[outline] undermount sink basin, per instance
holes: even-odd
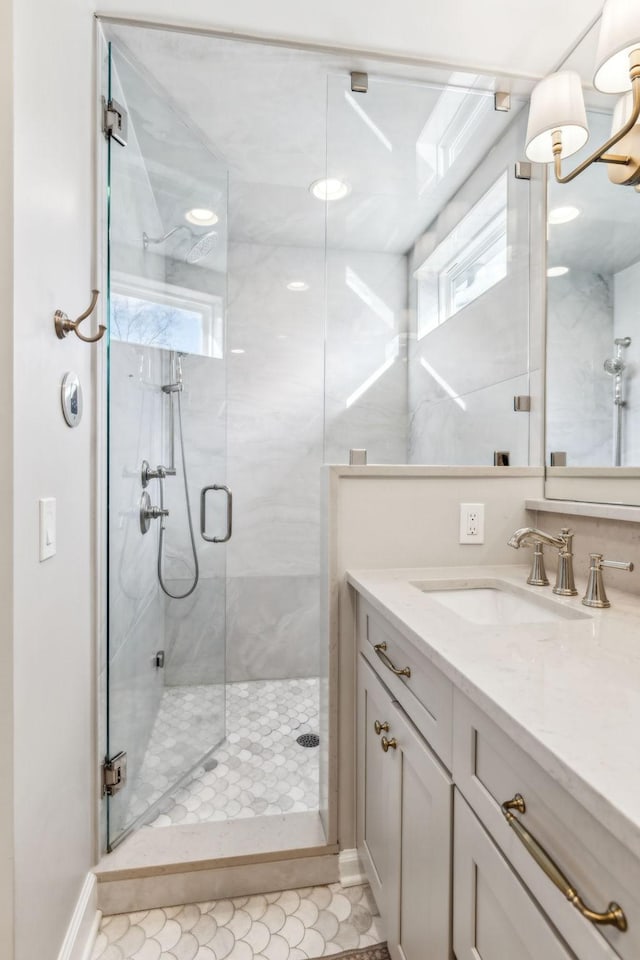
[[[433,581],[413,582],[412,585],[449,610],[469,622],[482,625],[512,625],[546,623],[570,620],[590,619],[589,614],[565,606],[547,597],[537,597],[504,581],[483,579],[475,581]]]

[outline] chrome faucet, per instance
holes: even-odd
[[[509,540],[508,545],[516,549],[523,545],[534,545],[534,554],[532,566],[527,582],[534,585],[547,585],[548,581],[544,568],[542,552],[542,545],[546,544],[558,548],[559,554],[556,581],[553,591],[556,595],[567,596],[577,596],[573,571],[573,534],[569,528],[563,528],[560,536],[554,536],[536,528],[526,527],[516,530]]]

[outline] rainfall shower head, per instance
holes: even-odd
[[[614,345],[624,347],[629,347],[632,341],[630,337],[625,337],[623,338],[618,338],[614,340]]]
[[[196,263],[207,256],[211,252],[217,241],[217,235],[216,231],[210,231],[198,237],[187,252],[185,258],[186,262],[192,264]]]
[[[217,232],[213,230],[203,234],[196,234],[188,227],[184,225],[180,225],[173,228],[161,237],[154,238],[149,236],[145,231],[143,234],[143,246],[146,251],[150,245],[157,245],[163,243],[179,231],[186,230],[190,235],[192,242],[184,257],[185,261],[190,264],[195,264],[207,256],[213,249],[217,241]]]
[[[627,366],[621,357],[615,357],[613,358],[609,358],[605,360],[603,366],[606,373],[612,376],[616,376],[621,374]]]

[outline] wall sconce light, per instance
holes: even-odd
[[[606,0],[603,8],[597,52],[594,85],[601,92],[621,95],[615,108],[611,138],[568,174],[562,175],[562,160],[580,150],[588,140],[589,135],[584,98],[579,75],[572,71],[562,71],[550,75],[537,84],[532,93],[526,139],[526,155],[529,160],[542,163],[553,163],[556,180],[560,183],[568,183],[595,162],[607,163],[609,179],[616,184],[635,185],[640,183],[640,3],[636,0]],[[617,144],[619,152],[608,153]]]

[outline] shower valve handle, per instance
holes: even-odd
[[[142,494],[139,507],[139,515],[140,529],[142,534],[146,534],[150,528],[151,520],[162,518],[169,516],[169,510],[151,504],[150,496],[145,490]]]

